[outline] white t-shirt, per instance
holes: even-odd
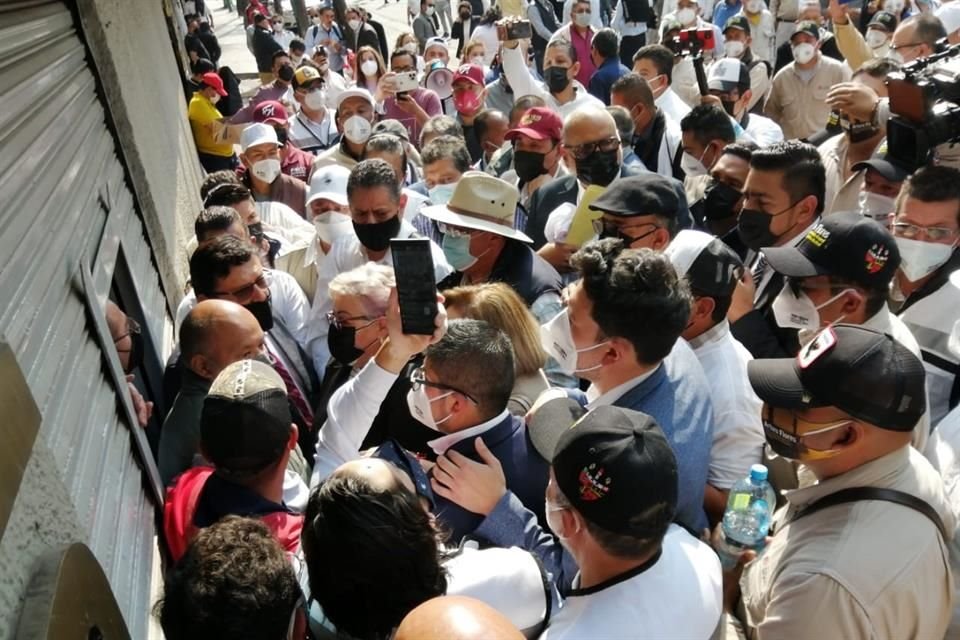
[[[762,402],[753,391],[747,376],[747,363],[753,359],[748,350],[731,335],[728,322],[724,321],[689,342],[707,377],[714,413],[714,430],[707,481],[714,487],[727,490],[747,475],[752,464],[760,463],[765,440],[761,418]]]
[[[924,454],[938,472],[943,480],[944,490],[953,515],[960,521],[960,406],[949,413],[941,421],[930,437]],[[949,544],[949,550],[954,582],[954,609],[952,619],[946,635],[947,639],[960,637],[960,530],[958,530]]]
[[[651,567],[630,577],[581,591],[576,588],[579,576],[574,581],[574,589],[565,600],[561,609],[553,618],[540,640],[624,639],[637,640],[646,638],[660,640],[670,638],[686,640],[706,640],[715,631],[722,611],[722,579],[719,559],[712,549],[676,525],[671,525],[664,539],[661,555]]]

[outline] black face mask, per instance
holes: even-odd
[[[723,107],[723,109],[727,112],[730,117],[735,117],[735,111],[736,101],[726,100],[721,99],[721,103]]]
[[[359,224],[355,222],[353,224],[354,231],[361,244],[370,251],[385,251],[389,246],[390,240],[394,238],[400,230],[401,222],[399,215],[397,215],[383,222],[368,224]]]
[[[288,134],[286,129],[282,127],[275,127],[275,131],[278,139],[278,143],[282,146],[285,146],[288,140]]]
[[[707,220],[723,220],[734,216],[738,213],[735,208],[742,195],[740,192],[723,182],[718,181],[714,181],[704,190],[704,215]]]
[[[620,173],[620,163],[618,157],[618,148],[610,151],[604,151],[598,150],[585,159],[576,159],[576,173],[579,180],[587,185],[608,186]]]
[[[261,302],[255,302],[243,306],[251,312],[257,320],[262,330],[266,332],[273,328],[274,321],[272,315],[272,310],[269,296],[267,299]]]
[[[328,334],[328,348],[331,355],[338,362],[345,365],[351,365],[364,354],[364,349],[360,349],[355,346],[355,342],[357,330],[355,327],[344,325],[338,327],[331,324]]]
[[[514,168],[518,176],[522,182],[527,183],[533,180],[539,176],[547,173],[544,163],[546,154],[530,151],[514,150]]]
[[[750,209],[743,209],[740,213],[738,224],[738,234],[745,244],[751,249],[758,251],[765,247],[773,246],[778,238],[770,230],[770,226],[773,220],[773,216],[758,210]]]
[[[472,13],[468,12],[462,12],[458,15],[460,15],[461,20],[466,20],[470,19]]]
[[[294,77],[294,69],[292,65],[285,64],[281,66],[278,72],[278,76],[282,81],[287,82],[291,82]]]
[[[567,76],[568,69],[560,67],[551,67],[544,70],[544,78],[550,92],[555,94],[561,92],[567,88],[571,81]]]

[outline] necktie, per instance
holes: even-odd
[[[758,290],[763,279],[766,269],[768,263],[764,255],[760,253],[752,274],[755,290]]]
[[[304,397],[289,371],[284,365],[279,357],[275,356],[268,347],[267,353],[272,365],[283,381],[287,390],[289,400],[294,406],[300,414],[303,420],[306,425],[312,425],[314,417],[313,412],[309,404]]]

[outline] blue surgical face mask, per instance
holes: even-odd
[[[467,234],[456,234],[448,232],[443,236],[442,249],[445,257],[450,265],[457,271],[462,272],[474,265],[478,258],[473,256],[470,252],[470,248],[471,236]]]
[[[453,183],[451,184],[437,185],[429,189],[428,192],[431,203],[435,205],[444,205],[448,203],[452,197],[456,185]]]

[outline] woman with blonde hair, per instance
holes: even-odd
[[[517,293],[509,286],[503,283],[485,283],[477,285],[463,286],[444,291],[445,305],[450,318],[468,318],[486,321],[506,334],[511,340],[514,351],[516,378],[507,409],[514,415],[525,415],[541,393],[550,387],[543,370],[547,356],[541,345],[540,328],[536,320]]]

